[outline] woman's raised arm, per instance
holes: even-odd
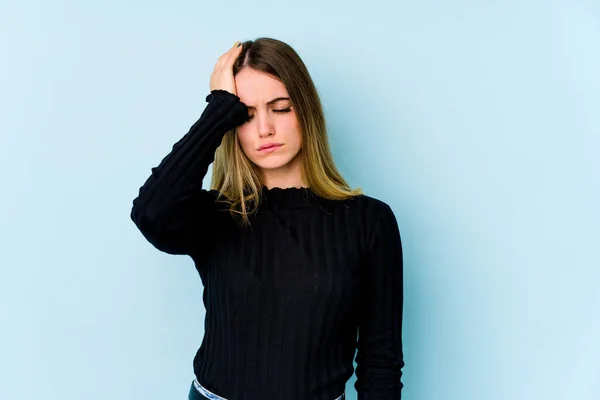
[[[214,160],[215,152],[226,132],[245,122],[248,118],[248,108],[240,100],[236,93],[232,70],[233,64],[241,48],[235,46],[219,58],[210,81],[211,92],[206,99],[208,104],[198,121],[192,125],[188,133],[173,146],[172,150],[161,162],[158,166],[151,169],[151,174],[139,191],[138,197],[133,200],[131,218],[147,240],[160,250],[170,254],[189,254],[195,246],[200,245],[211,237],[216,209],[214,193],[202,188],[202,181],[206,174],[209,166]]]

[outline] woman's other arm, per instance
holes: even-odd
[[[404,363],[402,345],[403,289],[403,256],[400,234],[396,219],[390,207],[383,202],[383,213],[370,240],[367,262],[365,266],[363,300],[360,309],[359,334],[356,361],[357,362],[355,387],[358,394],[358,400],[400,400],[402,386],[401,379]]]

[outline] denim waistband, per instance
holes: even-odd
[[[191,386],[189,396],[189,400],[202,400],[206,399],[213,400],[227,400],[225,398],[213,393],[207,389],[202,386],[196,379],[194,379]],[[345,392],[334,400],[346,400]]]

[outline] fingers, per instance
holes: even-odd
[[[215,66],[210,78],[210,91],[217,89],[226,90],[236,95],[235,83],[233,73],[233,65],[236,59],[239,55],[242,49],[241,42],[236,41],[232,47],[227,52],[220,56]]]
[[[240,41],[236,41],[234,44],[227,52],[220,56],[217,62],[216,67],[222,67],[229,66],[229,64],[233,65],[237,57],[241,51],[243,46],[242,46]]]

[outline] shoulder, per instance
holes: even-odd
[[[385,201],[366,195],[361,195],[356,197],[356,208],[360,210],[365,225],[364,232],[365,243],[369,251],[383,251],[387,252],[390,248],[402,251],[401,236],[398,221],[390,205]]]
[[[343,201],[346,212],[351,214],[354,220],[363,227],[367,237],[372,237],[379,229],[389,230],[390,228],[394,229],[398,229],[397,219],[390,205],[384,200],[364,194],[362,194]]]
[[[347,200],[345,203],[348,207],[361,214],[367,217],[376,219],[393,217],[393,213],[392,209],[388,203],[380,199],[365,194],[361,194]]]

